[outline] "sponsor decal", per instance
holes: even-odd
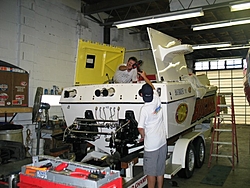
[[[17,92],[24,92],[25,88],[26,87],[20,86],[15,86]]]
[[[5,101],[1,101],[0,99],[0,106],[5,106]]]
[[[0,70],[4,71],[13,72],[25,73],[25,71],[21,69],[8,67],[2,66],[0,66]]]
[[[22,86],[27,86],[27,82],[23,81],[21,83]]]
[[[6,101],[9,97],[7,93],[1,93],[0,96],[0,101]]]
[[[128,187],[126,188],[142,188],[147,185],[147,178],[148,177],[144,176],[143,177],[139,179],[131,185]]]
[[[187,104],[183,103],[181,103],[178,107],[176,111],[176,117],[175,115],[176,122],[180,124],[184,122],[187,116],[188,111],[188,107]]]
[[[5,71],[10,71],[11,70],[10,67],[0,66],[0,70]]]
[[[8,85],[6,84],[0,84],[0,90],[3,91],[7,91],[8,89]]]
[[[180,95],[184,95],[185,93],[185,89],[184,88],[181,88],[173,90],[175,91],[175,95],[177,96]]]
[[[162,108],[160,104],[156,109],[155,108],[154,114],[157,114]]]
[[[15,95],[15,99],[18,100],[24,100],[25,98],[25,96],[23,95]]]
[[[22,105],[22,100],[12,100],[12,105]]]
[[[44,179],[47,179],[47,172],[45,171],[37,171],[37,177]]]

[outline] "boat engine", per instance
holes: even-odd
[[[99,119],[101,120],[94,119],[93,112],[90,110],[85,110],[85,118],[77,117],[72,125],[66,128],[64,132],[63,139],[66,143],[73,143],[73,151],[76,156],[76,161],[79,161],[86,156],[89,145],[94,146],[93,148],[99,152],[101,152],[103,148],[109,149],[109,155],[116,153],[116,157],[119,153],[120,158],[126,157],[129,153],[129,149],[139,146],[137,140],[138,140],[139,132],[137,127],[138,123],[135,119],[134,112],[129,110],[125,112],[125,119],[113,120],[107,120]],[[106,150],[102,152],[107,152]]]

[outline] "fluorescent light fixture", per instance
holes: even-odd
[[[217,50],[228,50],[241,49],[250,48],[250,45],[246,45],[248,44],[244,45],[235,45],[230,47],[224,48],[217,48]]]
[[[240,19],[227,20],[225,21],[213,22],[204,24],[200,24],[192,25],[192,27],[193,31],[209,29],[211,29],[225,27],[239,25],[245,24],[249,24],[250,22],[250,17],[246,17],[248,18]]]
[[[190,9],[182,11],[173,12],[156,15],[139,18],[127,20],[116,22],[113,23],[113,26],[115,26],[120,29],[120,28],[124,28],[142,25],[157,23],[170,21],[183,19],[201,16],[205,15],[201,7],[197,9]]]
[[[243,2],[239,4],[231,4],[230,2],[230,9],[232,11],[230,12],[243,10],[250,9],[250,2]]]
[[[210,48],[214,48],[227,47],[233,45],[230,43],[226,42],[222,42],[220,43],[212,43],[204,44],[194,45],[192,46],[193,50],[206,49]]]

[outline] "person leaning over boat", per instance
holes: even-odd
[[[131,82],[136,83],[137,81],[137,69],[134,65],[138,63],[136,57],[130,57],[127,62],[126,64],[121,64],[117,69],[113,78],[113,81],[116,83],[129,83]]]

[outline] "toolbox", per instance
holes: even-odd
[[[122,188],[122,179],[120,175],[120,171],[111,170],[109,167],[100,167],[78,162],[73,162],[68,160],[64,160],[50,156],[42,155],[37,156],[33,156],[33,162],[34,163],[22,166],[20,174],[20,181],[17,185],[21,188],[50,188],[54,187],[67,188]]]

